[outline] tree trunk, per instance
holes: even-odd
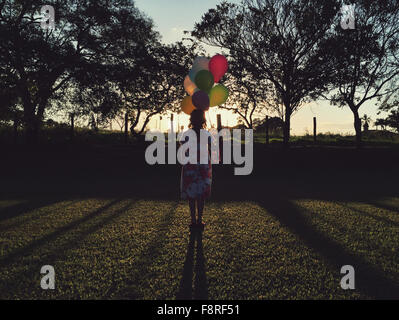
[[[157,114],[157,112],[153,112],[155,113],[148,114],[141,128],[137,133],[135,132],[136,135],[142,135],[142,134],[146,128],[147,125],[153,116]],[[172,124],[173,122],[173,116],[172,118]]]
[[[75,117],[74,113],[71,113],[70,116],[71,125],[70,134],[70,140],[73,141],[74,139],[74,117]]]
[[[41,100],[39,104],[33,104],[28,92],[25,92],[23,97],[24,115],[26,141],[28,145],[34,145],[38,143],[39,134],[41,127],[43,119],[44,111],[47,104],[48,99],[50,95],[49,93],[41,97]]]
[[[354,115],[354,124],[356,135],[356,147],[359,148],[362,146],[362,137],[361,124],[361,120],[357,109],[353,108],[352,111]]]
[[[36,120],[35,107],[32,103],[30,99],[29,95],[27,92],[23,91],[24,95],[22,95],[23,105],[24,110],[23,121],[25,133],[25,138],[27,146],[28,145],[33,145],[37,143],[38,137],[38,129],[39,131],[38,125]]]
[[[125,114],[125,125],[124,140],[125,144],[129,143],[128,142],[128,129],[129,119],[127,111]]]
[[[33,116],[26,119],[25,120],[25,131],[26,143],[29,145],[34,145],[38,143],[38,137],[40,128],[40,124],[39,122],[34,115]]]
[[[141,114],[141,110],[138,110],[136,115],[133,121],[131,121],[131,123],[130,130],[132,135],[135,135],[136,133],[134,129],[135,129],[138,124]]]
[[[290,131],[290,125],[291,111],[290,107],[286,106],[285,117],[284,121],[283,140],[284,147],[288,148],[289,147]]]

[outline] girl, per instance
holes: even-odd
[[[197,227],[203,229],[205,224],[202,220],[202,216],[203,212],[205,199],[210,197],[212,178],[212,169],[210,157],[208,152],[208,164],[200,164],[200,130],[206,128],[205,112],[196,108],[190,115],[190,123],[189,127],[195,131],[197,136],[197,164],[188,163],[183,165],[181,175],[181,199],[188,199],[191,215],[191,221],[190,228]],[[196,220],[196,207],[198,213],[198,217]],[[205,147],[208,149],[208,143]]]

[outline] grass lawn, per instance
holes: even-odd
[[[107,153],[93,153],[95,168],[83,170],[87,165],[77,160],[79,169],[72,162],[69,169],[58,170],[59,176],[42,173],[55,172],[45,163],[29,177],[24,171],[8,173],[0,186],[0,299],[39,299],[192,299],[352,299],[399,298],[399,196],[397,187],[397,172],[388,168],[380,172],[341,173],[305,168],[299,173],[295,171],[282,175],[259,170],[249,177],[234,177],[224,171],[230,168],[215,168],[213,198],[206,205],[204,215],[207,224],[203,233],[190,233],[188,227],[189,213],[187,204],[178,200],[178,170],[168,167],[157,169],[144,167],[125,173],[129,160],[124,161],[121,154],[113,153],[120,161],[110,172],[99,171],[109,160]],[[56,290],[45,290],[40,289],[40,267],[47,264],[55,267]],[[356,273],[356,290],[343,290],[340,286],[340,270],[343,265],[353,265]],[[297,159],[301,156],[297,151],[290,151]],[[265,159],[257,158],[255,163],[264,163]],[[118,192],[128,188],[130,183],[130,192]]]

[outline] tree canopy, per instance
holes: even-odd
[[[275,90],[276,98],[284,107],[284,140],[287,145],[290,134],[290,120],[293,113],[309,98],[314,98],[324,90],[329,80],[328,74],[321,72],[324,62],[320,55],[320,46],[329,34],[338,11],[338,1],[268,0],[245,0],[239,5],[223,2],[214,9],[210,9],[195,26],[191,35],[209,45],[228,49],[230,55],[235,62],[240,64],[244,70],[250,73],[259,81],[259,85],[264,81],[272,84]]]
[[[117,77],[120,70],[124,69],[124,74],[138,75],[143,61],[148,57],[149,47],[160,37],[153,29],[153,23],[136,8],[132,0],[105,0],[89,1],[77,0],[49,1],[45,4],[55,7],[55,29],[42,29],[40,11],[43,5],[41,1],[26,0],[22,1],[5,0],[0,2],[1,7],[0,24],[0,64],[5,75],[1,78],[3,83],[20,97],[24,115],[24,122],[27,132],[27,138],[35,140],[46,110],[49,106],[49,99],[73,81],[81,86],[90,82],[91,87]]]
[[[390,0],[376,1],[363,0],[354,2],[356,6],[355,17],[355,30],[344,30],[337,24],[333,33],[323,44],[323,58],[330,63],[325,64],[326,68],[324,72],[329,74],[330,82],[328,99],[335,105],[340,107],[348,106],[354,115],[354,123],[357,145],[361,146],[361,121],[358,110],[368,101],[374,100],[381,101],[384,97],[391,96],[397,89],[399,70],[398,66],[399,48],[399,2]]]

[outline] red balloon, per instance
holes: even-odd
[[[228,68],[228,62],[226,58],[222,55],[218,54],[211,58],[209,62],[209,71],[213,74],[215,83],[219,82],[220,80],[226,72]]]

